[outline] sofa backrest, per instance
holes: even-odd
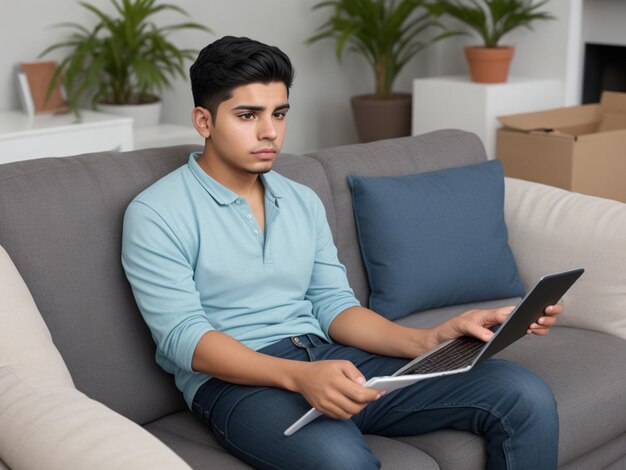
[[[0,243],[10,255],[25,281],[79,390],[139,423],[143,423],[185,407],[170,377],[154,363],[155,348],[148,330],[137,309],[120,263],[121,231],[124,210],[133,197],[152,182],[183,164],[187,159],[191,147],[125,153],[112,152],[24,161],[0,165]]]
[[[332,192],[334,210],[337,224],[333,233],[340,260],[346,267],[350,284],[361,303],[367,306],[369,295],[369,286],[358,243],[350,189],[346,177],[351,174],[363,176],[398,176],[406,174],[417,173],[479,163],[486,160],[486,154],[482,141],[475,135],[461,130],[442,130],[414,137],[378,141],[372,143],[351,145],[321,150],[309,155],[322,163],[327,174]]]

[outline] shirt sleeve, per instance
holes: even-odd
[[[140,311],[151,332],[157,347],[157,357],[162,356],[182,370],[192,371],[191,365],[194,351],[200,338],[207,332],[215,329],[209,322],[202,307],[199,293],[196,289],[192,264],[185,255],[183,246],[171,228],[153,209],[138,201],[134,201],[129,205],[124,218],[122,246],[122,263]],[[167,371],[167,366],[162,364]]]
[[[322,202],[316,196],[315,217],[317,234],[315,259],[310,283],[305,298],[311,302],[313,307],[313,312],[326,336],[330,338],[328,331],[333,320],[343,311],[348,308],[360,305],[348,283],[345,267],[340,263]]]

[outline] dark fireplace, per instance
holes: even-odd
[[[626,92],[626,46],[622,46],[586,43],[585,48],[582,103],[596,103],[600,101],[602,91],[613,91]]]

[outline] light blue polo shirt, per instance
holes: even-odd
[[[166,371],[174,374],[176,382],[190,408],[195,392],[210,376],[191,370],[192,357],[199,339],[209,331],[218,329],[253,349],[258,350],[289,336],[312,333],[328,339],[328,328],[337,315],[345,309],[359,304],[348,284],[344,266],[339,262],[322,203],[311,189],[271,171],[261,176],[265,191],[265,234],[260,228],[246,200],[209,177],[197,163],[198,152],[190,155],[188,164],[172,172],[139,194],[130,204],[124,218],[122,262],[140,310],[157,346],[156,361]]]

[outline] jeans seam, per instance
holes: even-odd
[[[398,412],[408,413],[412,413],[421,411],[443,409],[462,407],[465,408],[472,408],[484,411],[496,417],[498,420],[502,428],[508,436],[508,439],[503,444],[503,450],[507,465],[508,468],[514,468],[513,466],[510,444],[514,434],[514,430],[511,428],[510,423],[506,416],[502,416],[498,413],[483,405],[476,404],[456,403],[445,403],[431,406],[427,406],[419,409],[404,409],[398,408]]]
[[[421,408],[421,410],[435,410],[441,408],[453,408],[458,407],[469,408],[473,408],[488,412],[494,416],[499,420],[504,423],[503,428],[510,437],[512,437],[514,431],[511,427],[509,422],[506,416],[502,416],[485,405],[464,403],[445,403]],[[409,412],[414,412],[419,410],[405,410],[400,409],[400,411]]]
[[[222,435],[225,443],[232,448],[258,462],[261,462],[269,467],[277,469],[281,467],[276,467],[268,462],[244,450],[235,444],[229,439],[229,435],[228,430],[230,419],[232,414],[239,404],[245,399],[253,395],[262,391],[262,389],[252,391],[239,399],[232,405],[228,414],[225,420],[225,425],[223,431],[215,422],[214,426]]]

